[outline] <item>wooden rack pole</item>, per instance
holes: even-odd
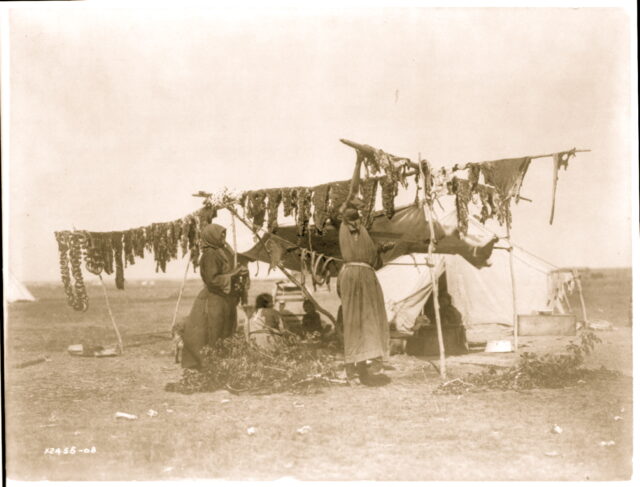
[[[516,296],[516,285],[514,268],[513,253],[513,246],[511,242],[510,226],[511,226],[509,221],[506,222],[507,233],[507,237],[509,257],[509,265],[511,281],[512,293],[513,322],[514,350],[517,351],[518,349],[518,320]]]
[[[235,214],[231,213],[232,240],[233,249],[234,269],[236,269],[238,264],[237,251],[237,240],[236,221]],[[246,322],[244,327],[244,331],[245,339],[248,343],[250,336],[249,322],[250,316],[246,316]],[[238,308],[241,308],[240,304],[238,304]],[[244,308],[242,311],[244,312]]]
[[[339,139],[342,143],[357,150],[365,153],[368,155],[372,155],[375,153],[375,149],[370,146],[365,144],[361,144],[345,139]],[[400,159],[404,159],[407,164],[408,165],[413,168],[419,170],[419,165],[407,158],[398,158]],[[395,158],[396,156],[391,155]]]
[[[374,148],[366,144],[361,144],[351,141],[347,139],[340,139],[340,142],[357,150],[364,152],[368,154],[372,154],[376,151]],[[530,159],[535,159],[549,157],[553,156],[556,153],[551,153],[547,154],[544,154],[529,156]],[[561,152],[572,152],[576,153],[583,152],[591,152],[591,149],[573,149],[566,151],[558,151]],[[400,158],[402,159],[406,159],[408,166],[419,169],[419,165],[407,158]],[[462,170],[466,164],[456,164],[451,167],[457,167]]]
[[[328,318],[336,329],[336,319],[326,310],[319,304],[305,286],[300,283],[282,264],[278,263],[277,266],[290,281],[297,285],[308,299],[313,302],[317,310]],[[250,229],[260,242],[261,238],[255,225],[242,217],[238,213],[231,205],[226,208],[241,222]],[[270,256],[271,254],[266,245],[263,247]]]
[[[554,153],[546,154],[531,156],[530,155],[530,159],[535,159],[540,158],[551,157],[558,152]],[[562,152],[576,152],[574,153],[583,152],[591,152],[591,150],[589,149],[574,149],[576,150],[564,151],[559,151]]]
[[[589,326],[588,324],[587,313],[584,299],[583,294],[581,282],[581,278],[577,270],[574,270],[573,272],[579,292],[579,296],[581,304],[585,330]]]
[[[443,381],[446,377],[446,360],[439,305],[438,286],[438,278],[433,260],[433,253],[435,249],[434,239],[435,237],[435,230],[433,220],[433,211],[431,195],[427,195],[426,190],[426,175],[421,165],[419,174],[422,185],[422,196],[421,196],[423,211],[429,225],[430,234],[428,252],[429,267],[432,284],[432,291],[439,349],[440,363],[440,376]],[[428,160],[426,161],[427,168],[430,172]],[[417,159],[421,161],[420,154]]]
[[[236,268],[238,264],[237,255],[237,241],[236,224],[235,217],[232,213],[231,216],[232,238],[233,250],[234,266],[234,270]]]
[[[177,319],[178,309],[179,311],[179,306],[184,289],[188,273],[189,268],[191,263],[190,259],[191,255],[190,250],[187,254],[187,262],[184,273],[183,278],[179,292],[176,305],[173,316],[171,328],[172,332],[173,332]]]
[[[112,325],[115,331],[117,337],[118,343],[118,353],[123,353],[124,349],[122,339],[114,318],[111,308],[107,292],[106,287],[102,278],[101,274],[98,274],[102,287],[105,298],[108,313],[110,317]]]

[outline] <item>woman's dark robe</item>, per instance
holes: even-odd
[[[230,251],[223,248],[213,248],[209,247],[204,249],[200,262],[200,273],[205,286],[198,295],[193,305],[184,330],[183,339],[184,346],[182,357],[182,366],[186,368],[192,368],[201,366],[201,349],[205,346],[213,347],[218,340],[231,336],[235,330],[237,322],[236,308],[239,300],[238,294],[233,292],[232,287],[233,256]]]
[[[382,290],[374,270],[382,264],[375,244],[364,227],[360,226],[358,232],[352,232],[346,224],[341,224],[339,234],[340,250],[345,263],[338,277],[338,291],[342,304],[342,309],[345,358],[345,363],[355,363],[374,358],[387,358],[389,347],[389,328]],[[348,263],[362,263],[368,266],[348,265]]]

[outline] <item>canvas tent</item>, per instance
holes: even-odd
[[[9,281],[5,288],[5,298],[7,302],[11,303],[21,301],[35,301],[35,298],[23,284],[11,273],[9,273]]]
[[[446,276],[447,289],[452,298],[453,305],[460,311],[465,325],[470,326],[482,324],[502,324],[513,325],[512,292],[508,252],[497,248],[491,255],[488,267],[476,268],[459,255],[434,255],[435,269],[437,277]],[[399,331],[409,331],[432,292],[432,282],[425,254],[413,254],[400,257],[381,269],[377,273],[385,298],[388,319],[396,324]],[[527,314],[550,308],[549,293],[549,278],[555,268],[518,247],[514,247],[514,272],[517,290],[516,305],[518,314]],[[470,217],[467,239],[478,244],[491,240],[495,236],[477,220]],[[442,220],[444,227],[451,223],[452,217],[448,216]]]

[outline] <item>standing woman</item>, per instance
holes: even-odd
[[[198,295],[193,305],[185,326],[183,337],[184,346],[182,356],[182,367],[187,368],[199,368],[202,363],[201,349],[205,346],[213,347],[218,340],[226,338],[232,335],[236,327],[237,319],[236,308],[240,298],[241,292],[236,284],[240,277],[249,275],[247,269],[241,266],[234,267],[234,257],[226,242],[226,229],[220,225],[214,224],[208,224],[201,233],[202,247],[202,255],[200,259],[200,273],[205,286]]]
[[[338,293],[341,299],[342,308],[345,363],[348,369],[355,367],[362,382],[366,383],[373,365],[381,366],[381,360],[388,358],[389,342],[389,329],[382,291],[375,272],[382,264],[378,248],[362,224],[356,201],[350,203],[343,211],[343,219],[339,231],[339,244],[344,264],[338,276]],[[368,366],[367,361],[374,362]]]

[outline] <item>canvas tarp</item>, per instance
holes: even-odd
[[[383,212],[376,212],[369,233],[375,242],[396,242],[395,247],[381,256],[385,264],[403,255],[428,251],[429,229],[424,217],[423,211],[417,204],[398,209],[392,219],[388,219]],[[266,248],[268,240],[272,240],[283,249],[282,264],[290,270],[300,271],[300,247],[309,248],[309,236],[299,238],[297,234],[297,226],[280,226],[274,234],[267,234],[251,249],[239,255],[245,261],[257,261],[270,262],[270,255]],[[436,253],[460,255],[472,265],[479,268],[486,265],[497,239],[490,238],[475,242],[460,238],[454,227],[444,227],[435,221],[435,232],[437,241]],[[311,248],[315,251],[330,257],[340,258],[337,227],[326,226],[322,235],[311,229]],[[333,274],[337,274],[339,265],[331,269]]]

